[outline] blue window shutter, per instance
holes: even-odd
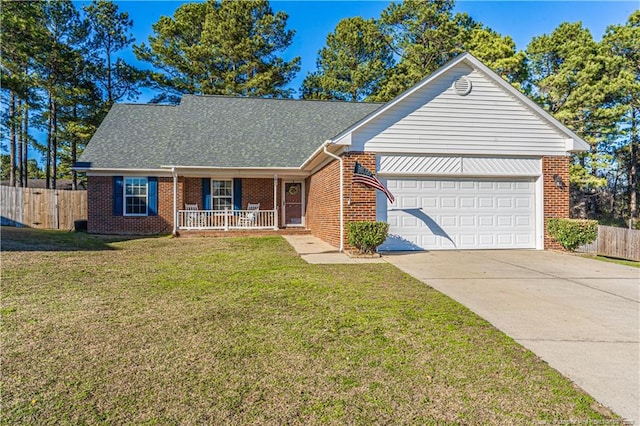
[[[148,189],[147,187],[148,193],[148,216],[157,216],[158,212],[158,184],[157,177],[148,177]]]
[[[242,210],[242,179],[238,178],[234,178],[233,181],[233,198],[234,210]]]
[[[203,209],[207,210],[211,210],[212,206],[211,197],[211,179],[209,178],[203,178],[202,181],[202,201]]]
[[[123,190],[124,180],[122,176],[113,176],[113,216],[123,216],[124,201],[123,200]]]

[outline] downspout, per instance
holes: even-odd
[[[177,174],[174,166],[171,170],[173,178],[173,229],[172,236],[178,236],[178,222],[177,199]]]
[[[323,152],[327,155],[339,161],[340,167],[340,181],[339,185],[340,189],[340,215],[339,219],[340,227],[340,241],[339,252],[344,252],[344,183],[343,162],[343,158],[332,153],[327,150],[327,146],[331,143],[328,140],[323,146]]]

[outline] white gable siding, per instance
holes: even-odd
[[[509,155],[525,156],[562,155],[566,153],[567,136],[560,133],[557,129],[483,74],[461,63],[354,132],[352,136],[352,150],[397,153]],[[471,92],[465,96],[457,95],[452,87],[453,82],[461,76],[466,76],[473,84]]]

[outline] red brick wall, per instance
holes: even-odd
[[[376,154],[369,152],[348,152],[343,155],[345,200],[344,214],[345,230],[344,234],[345,238],[344,244],[345,250],[355,249],[347,243],[347,237],[346,224],[350,222],[363,221],[376,221],[376,190],[358,183],[352,183],[355,162],[359,163],[370,171],[376,174]]]
[[[88,231],[94,233],[129,234],[146,234],[171,233],[173,229],[173,178],[158,178],[158,216],[134,217],[113,215],[113,177],[88,177]],[[242,209],[246,208],[248,203],[260,202],[261,209],[268,210],[273,209],[273,178],[263,179],[242,179]],[[178,208],[183,209],[185,204],[197,204],[200,209],[204,209],[202,198],[202,177],[192,178],[178,177]],[[280,203],[280,186],[278,186],[278,203]]]
[[[246,209],[249,202],[250,203],[260,203],[260,210],[273,210],[274,206],[273,197],[273,178],[263,178],[259,179],[255,178],[242,178],[242,209]],[[277,198],[279,201],[281,194],[280,196],[279,183],[278,188]]]
[[[158,216],[113,216],[113,177],[109,176],[104,177],[90,176],[87,179],[88,211],[88,232],[92,233],[113,234],[148,234],[171,233],[173,229],[173,179],[169,177],[158,177]],[[182,205],[182,197],[183,181],[178,181],[178,206]]]
[[[547,232],[547,220],[555,217],[568,218],[570,213],[569,204],[569,165],[570,161],[569,157],[562,156],[542,157],[542,163],[544,203],[544,249],[563,249]],[[553,176],[558,175],[567,186],[563,191],[556,186]]]
[[[179,177],[179,181],[184,182],[184,204],[181,204],[178,204],[178,209],[185,209],[184,205],[185,204],[197,204],[199,209],[205,209],[202,200],[202,178],[187,178]]]
[[[311,232],[315,236],[323,240],[336,247],[340,246],[340,183],[340,164],[337,160],[331,162],[306,180],[306,193],[307,197],[306,206],[306,226]]]
[[[307,179],[307,228],[316,236],[336,247],[340,247],[340,196],[339,191],[340,173],[338,161],[334,161]],[[344,223],[356,221],[376,221],[376,190],[359,184],[353,184],[352,180],[354,167],[356,161],[374,173],[376,169],[376,157],[375,153],[350,152],[343,155],[344,203]],[[344,237],[344,247],[346,251],[353,248],[347,244],[345,228]]]

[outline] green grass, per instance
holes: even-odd
[[[279,237],[251,238],[172,238],[126,239],[2,228],[2,354],[2,424],[458,424],[529,424],[539,421],[570,420],[588,423],[616,417],[541,360],[456,302],[387,264],[308,265]]]
[[[629,260],[612,258],[603,256],[586,255],[583,257],[586,257],[610,263],[614,263],[622,265],[629,266],[637,268],[640,268],[640,262]]]

